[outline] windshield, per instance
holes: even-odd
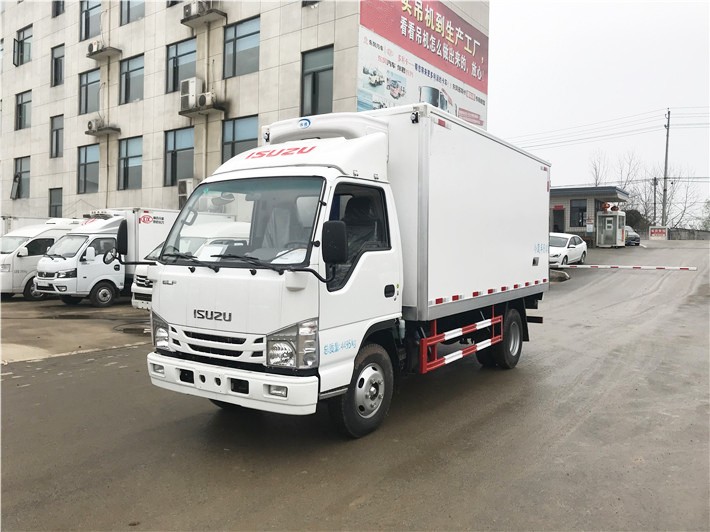
[[[550,238],[549,245],[552,247],[566,247],[568,239],[569,238],[556,236],[551,236]]]
[[[88,237],[85,235],[64,235],[52,245],[46,254],[49,256],[59,256],[67,258],[74,257],[86,241]]]
[[[14,251],[24,243],[29,240],[29,237],[19,236],[2,236],[0,239],[0,254],[8,254]]]
[[[310,253],[316,217],[321,198],[324,180],[319,177],[301,177],[292,176],[239,179],[207,184],[197,187],[180,214],[160,254],[160,261],[193,266],[196,262],[218,263],[219,267],[259,267],[272,268],[278,265],[297,265],[306,262]]]

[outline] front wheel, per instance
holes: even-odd
[[[112,284],[105,281],[101,281],[95,285],[90,294],[90,300],[93,306],[98,307],[107,307],[113,304],[116,297],[116,293]]]
[[[580,258],[579,263],[581,265],[585,264],[586,258],[586,252],[583,252]]]
[[[46,295],[43,293],[36,290],[34,283],[34,276],[28,280],[25,286],[23,292],[23,296],[25,300],[30,301],[37,301],[45,299]]]
[[[332,420],[339,430],[346,435],[353,438],[358,438],[366,435],[378,428],[386,416],[389,409],[393,392],[394,379],[392,364],[388,354],[382,347],[376,344],[367,344],[360,351],[355,359],[353,376],[348,391],[344,394],[332,399],[329,403],[329,412]]]
[[[567,265],[568,263],[568,257],[566,256],[564,257],[563,258],[561,264],[563,265]]]
[[[515,367],[519,360],[522,349],[523,335],[523,324],[519,311],[511,308],[506,312],[503,322],[503,334],[502,341],[492,347],[492,353],[498,366],[503,369],[511,369]]]
[[[81,302],[82,298],[81,297],[64,295],[59,297],[64,304],[72,306],[77,305]]]

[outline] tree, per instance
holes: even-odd
[[[710,231],[710,199],[707,199],[704,204],[702,214],[698,224],[698,228],[705,231]]]
[[[595,151],[590,160],[590,169],[592,176],[592,181],[594,186],[599,186],[605,182],[608,171],[608,164],[606,156],[600,149]]]

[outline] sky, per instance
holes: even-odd
[[[631,152],[649,169],[658,167],[662,178],[666,141],[666,112],[670,108],[669,167],[694,177],[693,183],[702,199],[710,196],[710,2],[590,1],[530,1],[490,0],[488,131],[550,162],[552,186],[591,184],[590,161],[601,156],[606,159],[612,174],[619,157]]]

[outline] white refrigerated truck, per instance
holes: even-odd
[[[103,262],[103,255],[115,247],[117,234],[122,221],[126,222],[127,259],[131,261],[138,261],[164,240],[179,211],[144,208],[117,208],[92,211],[79,225],[55,243],[38,263],[35,286],[38,293],[58,295],[65,304],[72,305],[77,304],[87,296],[93,305],[99,307],[110,306],[121,293],[129,294],[135,266],[117,263],[108,265]]]
[[[0,291],[4,301],[16,294],[22,294],[25,300],[36,300],[43,299],[46,295],[36,291],[34,285],[38,263],[55,241],[80,224],[82,220],[66,218],[55,218],[28,226],[14,219],[17,227],[0,237]]]
[[[518,362],[523,341],[528,340],[528,323],[542,318],[528,315],[548,288],[549,164],[429,105],[419,104],[371,112],[330,114],[277,122],[264,130],[265,145],[229,159],[194,190],[170,232],[156,267],[151,316],[154,346],[146,361],[152,383],[165,389],[206,398],[224,408],[244,407],[285,414],[313,414],[319,401],[327,401],[333,421],[347,435],[360,438],[380,425],[389,408],[395,380],[406,373],[426,373],[474,353],[483,365],[513,368]],[[182,233],[195,230],[214,211],[232,214],[237,221],[250,223],[249,237],[228,245],[217,245],[195,257],[177,252]],[[126,249],[119,239],[119,252]]]

